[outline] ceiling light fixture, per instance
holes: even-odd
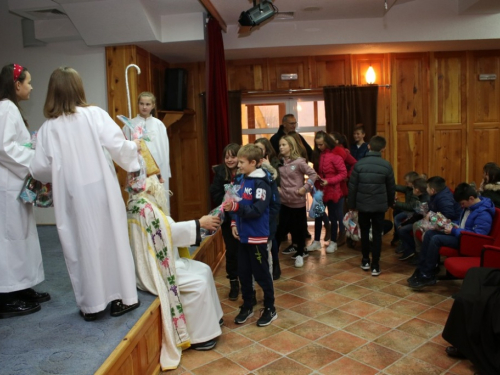
[[[366,72],[365,77],[367,84],[374,84],[376,79],[376,75],[374,70],[372,66],[370,65]]]

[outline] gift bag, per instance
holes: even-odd
[[[35,180],[31,175],[28,175],[24,182],[23,186],[19,195],[19,199],[25,203],[31,204],[37,207],[53,207],[52,188],[51,182],[44,184],[39,181]]]
[[[313,196],[313,200],[309,210],[308,216],[312,219],[322,217],[325,212],[325,206],[323,200],[323,192],[314,188],[312,189],[311,195]]]
[[[360,231],[358,223],[358,217],[357,212],[353,211],[348,211],[345,215],[343,221],[346,231],[346,236],[354,241],[359,241],[360,239]]]
[[[216,216],[220,218],[222,224],[224,220],[226,214],[223,208],[224,204],[229,201],[234,202],[238,202],[242,199],[238,194],[239,188],[240,190],[240,185],[228,184],[224,184],[225,192],[224,198],[222,204],[210,211],[208,215],[212,216]],[[201,237],[204,238],[212,235],[216,233],[216,231],[211,231],[201,228]]]

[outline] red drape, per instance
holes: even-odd
[[[213,175],[212,166],[220,163],[223,149],[229,142],[228,107],[228,96],[226,76],[226,67],[224,49],[221,29],[218,23],[214,18],[210,17],[207,27],[207,44],[206,75],[207,79],[206,92],[206,104],[208,151],[210,178],[212,181]]]

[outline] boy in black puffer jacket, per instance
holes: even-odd
[[[372,270],[372,275],[377,277],[380,273],[380,269],[379,262],[381,250],[383,226],[385,212],[393,205],[395,196],[395,183],[393,170],[391,164],[386,160],[381,158],[381,151],[385,149],[386,141],[384,137],[378,136],[373,136],[370,141],[368,146],[370,150],[363,159],[359,160],[354,166],[349,182],[348,202],[350,210],[358,210],[359,225],[361,232],[362,251],[363,257],[361,264],[363,270]],[[371,225],[373,238],[372,261],[370,265],[370,249],[369,232]]]

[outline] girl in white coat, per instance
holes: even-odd
[[[53,197],[57,228],[78,307],[85,320],[96,320],[98,312],[102,312],[111,301],[111,316],[119,316],[139,306],[137,294],[134,265],[128,238],[126,211],[114,169],[109,156],[127,172],[134,172],[140,169],[137,155],[138,143],[126,140],[119,127],[102,108],[87,105],[81,77],[73,68],[62,67],[55,70],[50,77],[43,115],[49,119],[43,124],[38,133],[35,155],[30,167],[33,177],[42,182],[52,182]]]
[[[27,69],[17,64],[10,64],[3,67],[0,74],[0,214],[0,317],[5,318],[33,313],[40,310],[39,302],[49,301],[50,297],[48,293],[39,293],[30,288],[45,280],[40,247],[32,205],[23,203],[18,197],[29,171],[28,167],[35,151],[23,145],[30,143],[30,136],[26,122],[21,114],[18,102],[22,100],[28,100],[32,91],[30,74]]]

